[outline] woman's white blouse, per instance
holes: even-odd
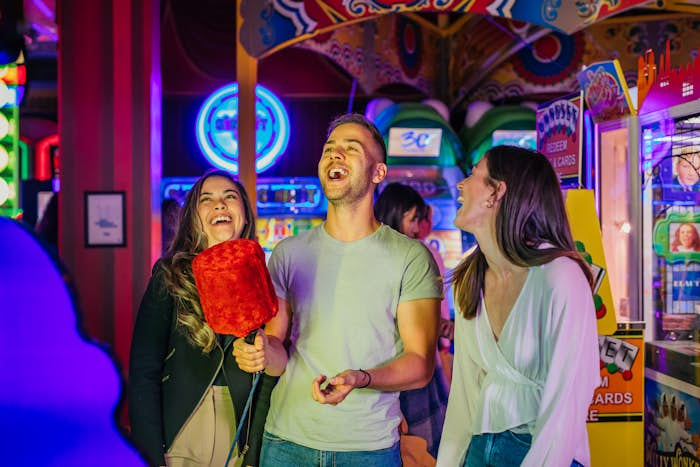
[[[456,314],[454,371],[446,417],[438,457],[437,466],[451,467],[462,466],[472,434],[494,433],[525,426],[532,435],[532,446],[523,462],[522,466],[569,466],[574,458],[585,466],[590,465],[586,420],[593,393],[600,383],[599,356],[596,318],[591,289],[578,264],[569,258],[562,257],[542,266],[531,267],[522,289],[506,321],[497,342],[491,329],[483,299],[475,319],[467,320]]]

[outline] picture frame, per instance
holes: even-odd
[[[89,248],[120,247],[126,247],[126,218],[125,191],[89,191],[84,193],[85,239],[85,246]]]
[[[653,233],[653,245],[655,253],[659,256],[664,258],[670,264],[695,262],[693,263],[700,263],[700,213],[691,212],[685,213],[669,212],[666,217],[659,220],[655,223]]]

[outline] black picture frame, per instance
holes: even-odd
[[[125,199],[126,195],[124,191],[88,191],[84,193],[85,247],[90,248],[123,247],[127,246],[126,235],[126,212]]]

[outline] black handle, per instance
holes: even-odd
[[[251,331],[244,339],[245,342],[251,345],[255,343],[254,342],[257,332],[257,328],[256,330]]]

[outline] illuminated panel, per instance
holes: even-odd
[[[495,130],[492,135],[492,146],[503,145],[507,145],[516,146],[528,149],[535,150],[537,149],[537,134],[536,130]]]
[[[25,141],[20,138],[18,142],[19,156],[20,162],[21,180],[26,180],[30,179],[30,166],[29,147],[26,141]],[[0,162],[0,170],[2,170],[2,165]]]
[[[0,146],[0,172],[4,170],[8,167],[9,163],[9,156],[7,151],[4,147]]]
[[[196,128],[196,136],[199,147],[207,159],[216,167],[235,173],[239,171],[238,160],[238,85],[235,83],[216,90],[205,102],[198,113]],[[289,139],[289,121],[286,110],[278,98],[263,86],[257,85],[256,93],[256,172],[261,173],[273,165],[286,150]]]
[[[393,127],[389,129],[388,155],[394,157],[439,157],[442,138],[442,128],[409,128]]]
[[[52,164],[52,150],[54,153],[59,144],[59,138],[57,134],[54,134],[46,137],[38,142],[37,141],[35,155],[34,178],[37,180],[48,180],[59,175],[53,171],[57,171],[58,165],[56,161]],[[52,166],[55,168],[52,171]]]
[[[14,63],[0,67],[0,216],[16,217],[20,214],[19,201],[19,177],[20,173],[19,160],[19,125],[18,90],[20,77],[23,85],[23,74],[18,73],[18,67]]]
[[[7,95],[8,91],[12,95],[11,102],[18,107],[21,104],[24,93],[26,81],[26,66],[22,63],[12,63],[0,67],[0,107],[3,107],[3,97]],[[6,87],[6,90],[2,87],[3,83]],[[21,57],[19,60],[23,60]]]
[[[297,212],[304,209],[318,209],[322,203],[322,193],[319,184],[301,183],[257,183],[257,204],[259,209],[273,208],[282,209],[288,209],[292,212]]]
[[[316,215],[325,213],[327,209],[327,200],[323,194],[319,179],[312,177],[297,177],[295,178],[259,178],[256,184],[257,190],[256,201],[259,215],[283,214],[291,216],[299,214],[304,215]],[[197,178],[167,178],[162,181],[161,195],[163,200],[168,199],[176,200],[180,205],[184,205],[187,194]]]

